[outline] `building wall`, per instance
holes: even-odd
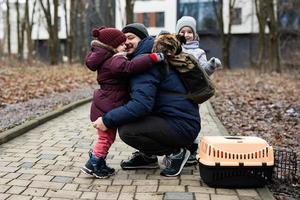
[[[258,33],[258,23],[256,15],[255,4],[255,0],[236,0],[236,2],[234,6],[235,9],[241,9],[241,24],[232,25],[231,33],[235,34],[241,34]],[[228,34],[229,14],[229,5],[228,0],[227,0],[225,1],[224,2],[223,8],[224,28],[224,32]]]

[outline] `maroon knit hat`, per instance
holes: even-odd
[[[93,37],[97,38],[99,41],[114,48],[116,48],[120,45],[126,41],[126,37],[124,33],[119,30],[115,28],[107,28],[102,26],[102,27],[95,29],[92,30],[92,33]]]

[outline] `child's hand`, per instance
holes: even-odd
[[[153,53],[149,54],[150,58],[155,62],[159,62],[164,61],[165,57],[163,53]]]
[[[221,70],[223,67],[220,60],[217,58],[213,57],[208,61],[210,64],[210,66],[213,71],[217,70]]]
[[[92,122],[93,127],[97,129],[99,129],[103,131],[106,131],[108,129],[104,124],[102,118],[103,117],[99,117],[96,121]]]

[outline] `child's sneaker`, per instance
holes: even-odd
[[[89,154],[90,158],[87,162],[84,167],[81,168],[81,171],[86,174],[90,175],[94,175],[96,178],[100,178],[102,179],[107,178],[115,173],[115,169],[110,167],[106,165],[106,162],[104,158],[94,156],[90,151]]]
[[[93,175],[94,171],[94,168],[91,162],[92,151],[90,149],[89,153],[89,157],[90,159],[86,162],[85,167],[84,165],[81,169],[82,172],[88,175]]]

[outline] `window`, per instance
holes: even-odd
[[[179,8],[178,19],[182,17],[183,16],[191,16],[195,18],[197,22],[197,30],[199,31],[203,31],[208,32],[206,31],[212,32],[216,32],[217,28],[217,20],[215,15],[214,4],[218,4],[217,2],[213,3],[213,1],[203,0],[189,0],[191,1],[185,0],[179,0]]]
[[[299,13],[300,7],[300,3],[299,1],[289,0],[279,0],[278,3],[278,21],[280,29],[285,30],[299,30],[300,28],[300,17]]]
[[[156,27],[164,27],[164,12],[157,12],[155,16],[156,22]]]
[[[164,12],[150,12],[148,13],[136,13],[134,16],[134,21],[140,23],[144,24],[147,27],[164,27]]]
[[[238,25],[242,24],[242,18],[241,14],[242,10],[241,8],[233,8],[232,24],[234,25]]]

